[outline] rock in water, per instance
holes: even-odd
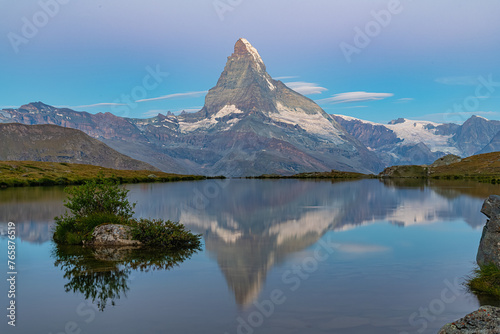
[[[108,224],[106,225],[101,225],[95,228],[92,234],[92,241],[89,243],[95,246],[137,246],[143,244],[139,241],[133,240],[131,234],[131,227],[122,225],[114,224]]]
[[[446,325],[442,327],[438,334],[495,334],[500,333],[500,308],[491,306],[484,306],[460,319]]]
[[[492,263],[500,268],[500,196],[496,195],[492,195],[484,201],[481,212],[486,215],[489,219],[483,229],[483,230],[477,255],[476,260],[479,266],[486,265]]]

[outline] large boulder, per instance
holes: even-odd
[[[484,226],[476,259],[479,266],[486,265],[492,263],[500,268],[500,196],[496,195],[491,195],[484,202],[481,212],[489,218],[485,226]]]
[[[485,200],[481,209],[481,212],[486,215],[490,219],[500,214],[500,196],[498,195],[490,195],[488,199]]]
[[[95,228],[92,234],[92,239],[89,244],[93,246],[138,246],[143,244],[139,241],[133,240],[131,234],[131,227],[123,225],[115,224],[107,224],[105,225],[101,225]]]
[[[431,167],[447,166],[448,165],[459,162],[462,160],[459,156],[451,154],[449,154],[447,155],[442,157],[433,162],[430,166]]]
[[[446,325],[441,328],[438,334],[496,334],[500,333],[500,308],[492,306],[484,306],[460,319]]]

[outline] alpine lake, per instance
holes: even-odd
[[[175,253],[148,252],[135,249],[92,249],[80,247],[57,247],[52,241],[53,218],[65,212],[63,201],[66,197],[62,187],[9,188],[0,190],[0,269],[8,279],[8,221],[16,225],[16,327],[7,325],[9,282],[4,278],[0,283],[3,311],[0,333],[180,333],[257,333],[400,333],[436,333],[444,324],[457,319],[485,304],[498,305],[498,301],[479,298],[462,285],[475,267],[475,257],[486,218],[480,211],[483,201],[491,194],[500,194],[500,186],[465,181],[379,180],[336,181],[227,179],[184,182],[127,185],[130,200],[137,203],[134,216],[178,221],[203,238],[202,251]]]

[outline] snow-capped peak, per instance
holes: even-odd
[[[245,46],[248,52],[249,53],[251,54],[256,62],[264,64],[263,63],[263,61],[258,52],[245,38],[240,38],[239,41],[241,41]]]

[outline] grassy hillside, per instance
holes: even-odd
[[[151,165],[141,161],[133,159],[114,150],[102,142],[89,136],[83,132],[75,129],[67,128],[49,124],[41,125],[26,125],[15,123],[9,123],[5,124],[0,124],[0,161],[39,161],[68,163],[87,164],[110,168],[128,170],[146,170],[157,171],[160,170]]]
[[[405,166],[395,166],[387,168],[378,176],[392,178],[422,178],[445,179],[467,179],[490,182],[500,182],[500,152],[493,152],[491,153],[481,154],[462,159],[461,161],[442,165],[419,166],[415,165]]]
[[[484,154],[476,155],[463,159],[459,162],[448,165],[435,167],[430,170],[430,177],[446,177],[450,176],[455,177],[455,176],[467,178],[500,178],[500,152],[493,152]]]
[[[0,161],[0,187],[25,186],[56,185],[80,184],[87,180],[96,178],[100,172],[107,178],[113,178],[122,183],[163,182],[190,180],[198,180],[205,179],[205,176],[189,175],[180,175],[154,171],[140,170],[119,170],[91,165],[49,162],[27,161]]]

